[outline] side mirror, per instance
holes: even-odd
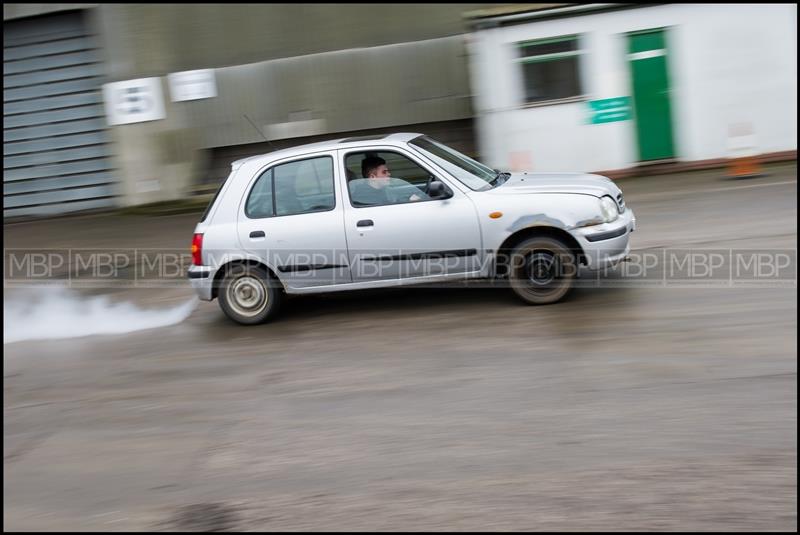
[[[428,190],[428,194],[432,199],[445,198],[449,197],[450,193],[446,186],[441,181],[435,180],[430,183]]]

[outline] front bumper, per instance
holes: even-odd
[[[595,225],[573,229],[572,233],[584,251],[587,267],[592,270],[600,270],[614,265],[625,259],[630,251],[630,235],[636,228],[636,220],[635,215],[631,209],[627,208],[614,222]]]
[[[213,299],[212,294],[215,271],[211,267],[205,266],[200,266],[192,265],[189,269],[187,275],[193,288],[198,296],[200,300],[210,301]]]

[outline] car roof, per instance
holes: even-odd
[[[232,169],[236,169],[245,163],[260,160],[269,161],[312,152],[316,152],[346,148],[357,148],[363,146],[370,146],[378,144],[396,145],[407,142],[424,134],[416,133],[391,133],[389,134],[342,138],[301,145],[240,159],[231,163]]]

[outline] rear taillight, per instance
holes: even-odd
[[[203,234],[197,233],[194,234],[191,248],[193,265],[199,266],[202,265],[202,250]]]

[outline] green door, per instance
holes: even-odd
[[[669,82],[667,67],[667,52],[663,29],[628,34],[628,56],[632,78],[634,108],[640,161],[646,161],[666,159],[675,157],[672,130]]]

